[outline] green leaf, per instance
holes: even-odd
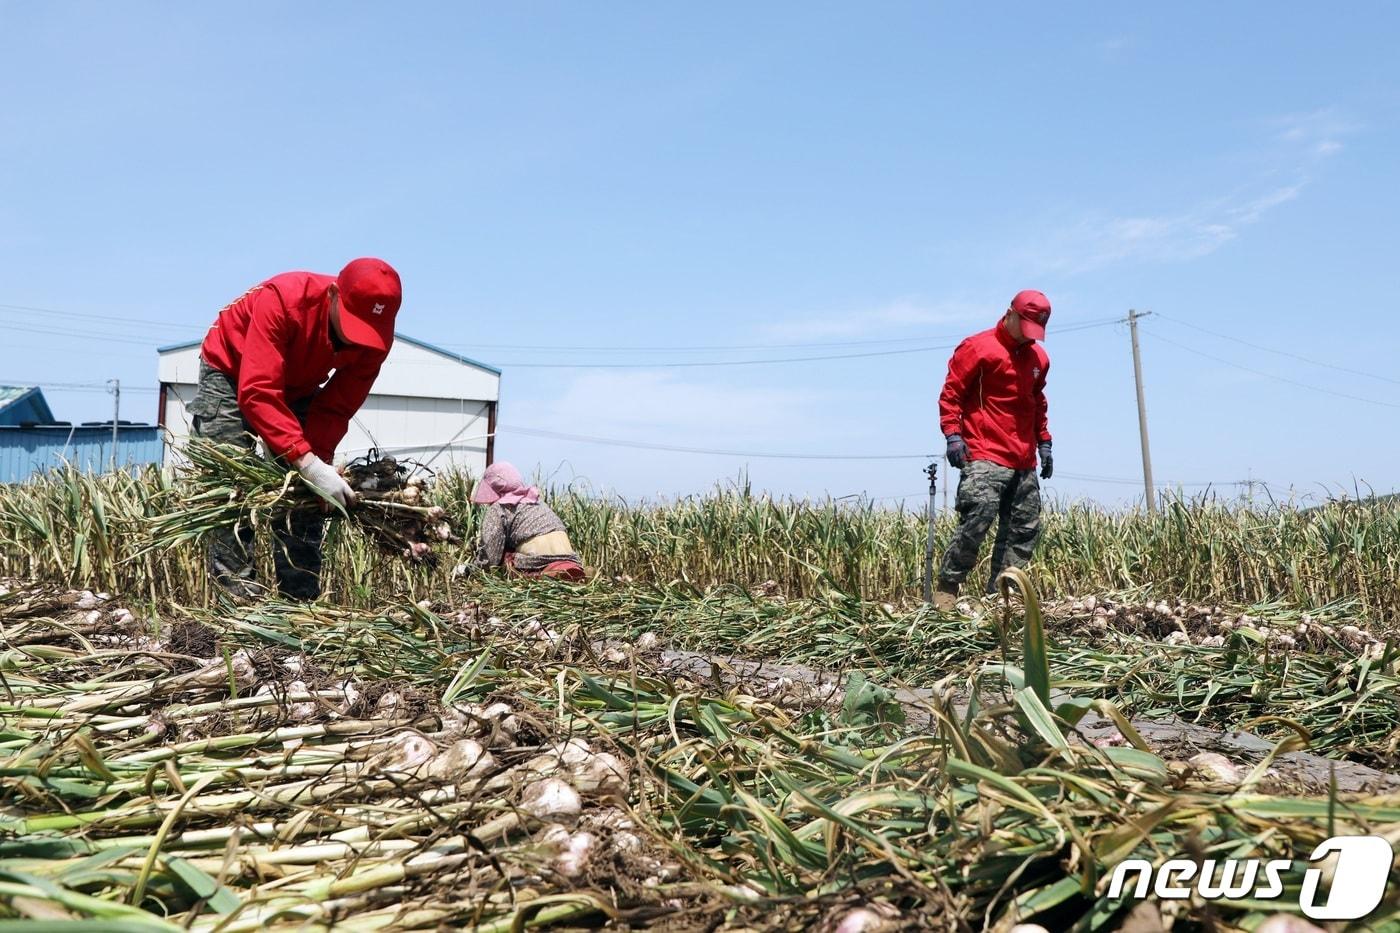
[[[1034,811],[1046,817],[1050,816],[1043,803],[1025,788],[1003,775],[991,770],[957,758],[949,758],[946,765],[949,772],[959,777],[983,782],[1030,806]]]
[[[1056,715],[1071,726],[1076,726],[1093,706],[1093,700],[1089,698],[1072,698],[1061,703],[1055,709]],[[1065,685],[1061,681],[1062,688]]]
[[[1017,898],[1015,914],[1019,918],[1029,918],[1059,905],[1082,893],[1080,880],[1075,877],[1065,877],[1047,886],[1026,893]]]
[[[94,845],[85,840],[76,838],[34,835],[27,835],[16,838],[0,840],[0,859],[23,858],[61,859],[79,855],[86,855],[94,851]]]
[[[896,702],[894,692],[870,681],[859,670],[850,674],[847,681],[839,722],[855,729],[886,724],[902,725],[906,718],[902,705]]]
[[[119,861],[134,853],[142,851],[141,847],[132,845],[123,845],[100,851],[79,860],[65,867],[63,871],[56,876],[59,881],[71,887],[77,887],[73,879],[83,873],[95,871]]]
[[[444,692],[442,699],[443,705],[449,706],[475,681],[490,659],[491,653],[489,648],[480,653],[476,659],[463,665]]]
[[[1048,650],[1038,597],[1028,575],[1022,569],[1013,567],[1003,571],[997,581],[1004,597],[1009,599],[1010,585],[1013,580],[1022,593],[1025,609],[1025,628],[1023,636],[1023,666],[1028,684],[1047,708],[1051,705]]]
[[[165,866],[187,887],[199,898],[205,900],[211,909],[220,914],[228,914],[238,909],[242,903],[239,897],[228,888],[220,884],[211,876],[193,864],[182,858],[171,856],[164,859]]]
[[[1100,749],[1110,761],[1134,777],[1155,783],[1160,783],[1168,780],[1169,772],[1165,762],[1155,754],[1124,746],[1112,746]]]
[[[1069,744],[1055,723],[1052,716],[1037,694],[1032,688],[1028,687],[1017,692],[1014,697],[1020,711],[1023,724],[1027,726],[1054,748],[1068,750]]]

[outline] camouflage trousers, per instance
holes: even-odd
[[[941,583],[963,584],[976,562],[979,550],[993,522],[997,520],[998,526],[991,557],[991,572],[985,592],[995,592],[995,579],[1007,566],[1024,567],[1028,562],[1039,537],[1041,504],[1038,479],[1034,470],[1017,471],[989,461],[968,461],[961,472],[956,499],[959,522],[942,560],[939,577]]]
[[[274,519],[273,534],[274,540],[273,558],[279,594],[287,599],[312,600],[319,596],[325,518],[300,514]],[[192,435],[221,443],[236,444],[248,450],[255,449],[257,439],[237,404],[236,385],[232,379],[201,361],[198,388],[188,410],[192,417]],[[207,559],[210,573],[226,591],[239,598],[254,598],[262,592],[257,582],[253,528],[241,525],[236,528],[222,529],[212,535],[207,547]],[[291,405],[298,418],[304,421],[311,398]]]

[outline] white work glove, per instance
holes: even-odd
[[[297,470],[305,482],[327,497],[336,501],[343,507],[347,507],[354,502],[356,495],[354,491],[339,472],[314,454],[306,454]]]

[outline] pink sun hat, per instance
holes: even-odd
[[[476,484],[472,496],[472,501],[477,504],[489,505],[498,502],[505,505],[525,503],[538,503],[540,494],[537,487],[527,486],[518,470],[510,463],[502,461],[493,464],[486,469],[480,481]]]

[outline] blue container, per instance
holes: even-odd
[[[61,468],[67,463],[84,472],[100,473],[112,469],[113,435],[110,423],[106,426],[32,425],[20,426],[0,425],[0,482],[9,483],[23,482],[44,471]],[[163,442],[157,425],[122,425],[117,428],[116,464],[119,468],[136,469],[149,464],[159,464],[163,456]]]

